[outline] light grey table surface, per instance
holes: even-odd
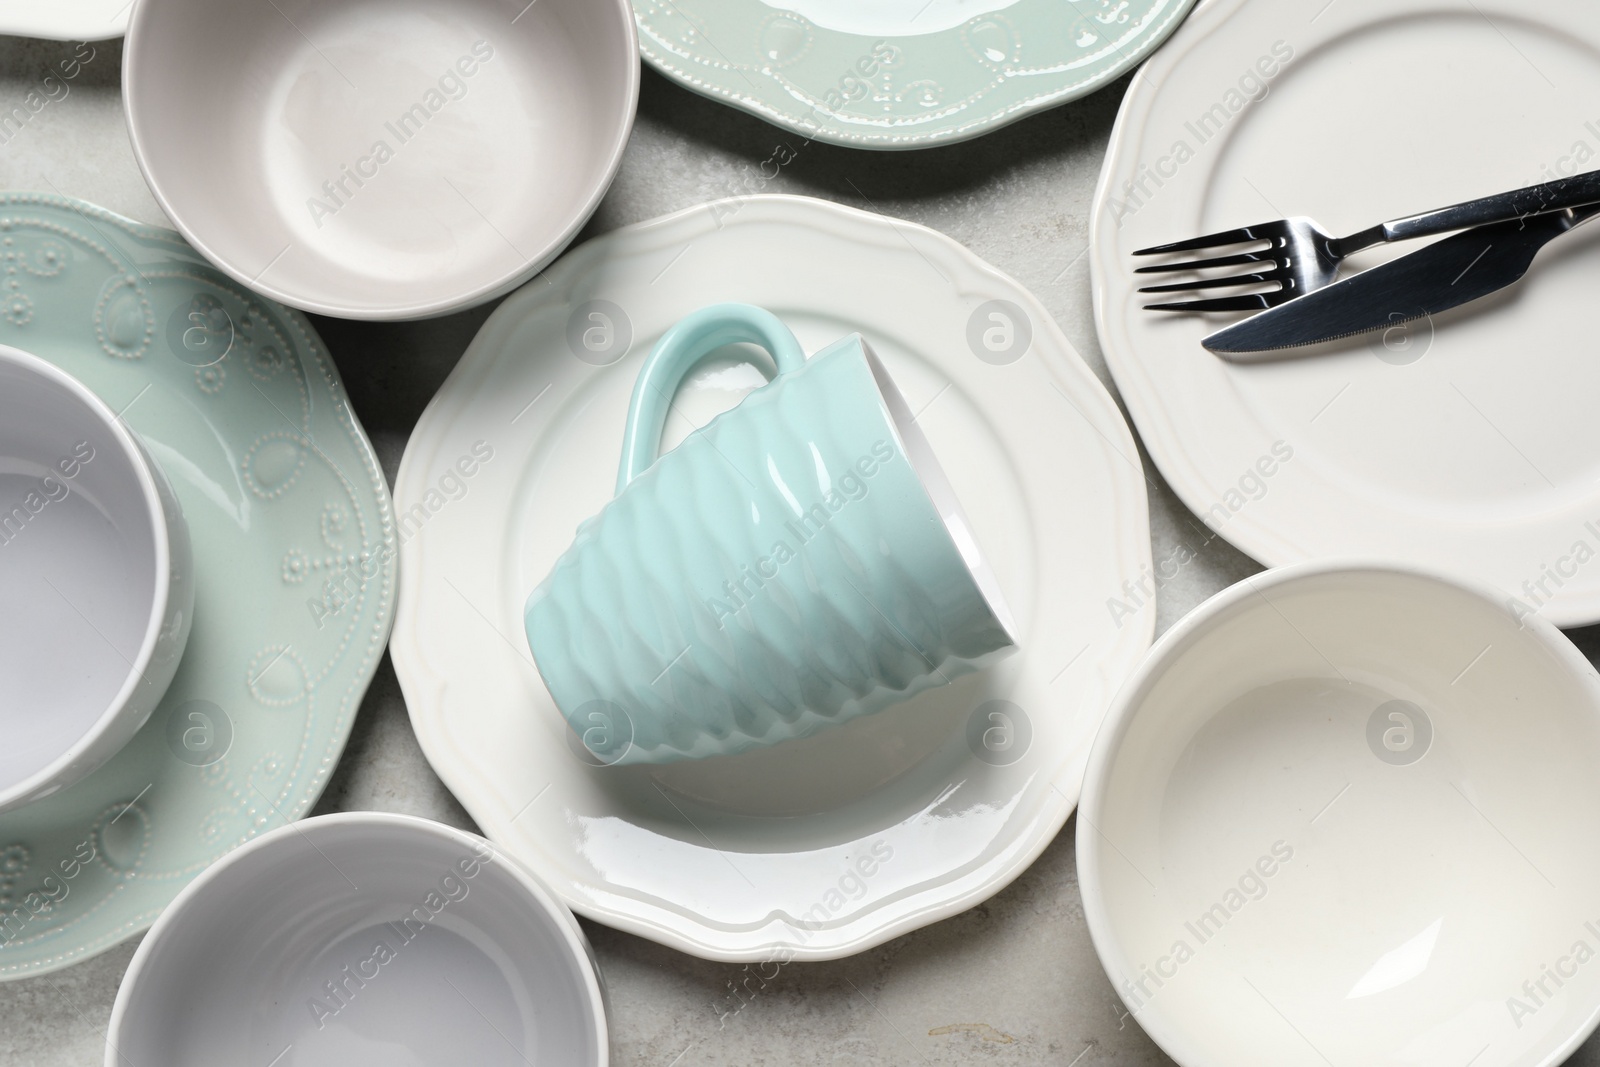
[[[1082,911],[1070,823],[1030,870],[984,905],[844,961],[786,965],[735,1015],[732,985],[748,978],[742,966],[702,961],[627,934],[585,921],[611,993],[614,1062],[652,1067],[990,1063],[1068,1067],[1140,1067],[1168,1061],[1123,1012],[1093,952]],[[913,153],[873,153],[815,144],[698,96],[646,69],[637,123],[619,177],[583,237],[721,197],[761,191],[813,195],[919,222],[942,231],[1017,279],[1041,299],[1079,352],[1114,394],[1094,330],[1086,249],[1092,192],[1126,81],[966,144]],[[66,96],[50,103],[21,132],[0,144],[0,188],[77,196],[143,222],[168,224],[140,177],[128,142],[119,93],[121,45],[102,41]],[[412,427],[493,306],[423,323],[375,324],[315,319],[392,483]],[[412,732],[393,668],[386,656],[356,718],[351,742],[316,812],[364,809],[411,813],[475,831],[472,821],[431,770]],[[137,944],[136,938],[80,965],[40,978],[0,984],[0,1064],[87,1066],[102,1063],[104,1034],[118,984]],[[1196,556],[1159,592],[1158,633],[1211,594],[1261,568],[1218,538],[1175,499],[1145,456],[1155,559],[1167,559],[1186,543]],[[73,46],[0,37],[0,112],[24,97]],[[797,154],[775,179],[764,180],[759,166],[781,142]],[[1600,640],[1593,630],[1573,634],[1593,660]],[[1591,1040],[1572,1062],[1600,1061],[1600,1044]]]

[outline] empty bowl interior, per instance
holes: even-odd
[[[158,528],[162,522],[150,479],[132,449],[77,392],[55,378],[0,353],[0,605],[0,675],[7,689],[0,710],[0,790],[19,785],[59,761],[121,702],[123,691],[136,683],[135,666],[153,641],[162,616],[158,603]]]
[[[476,294],[487,299],[564,247],[603,194],[630,127],[638,65],[625,5],[609,0],[286,0],[260,4],[161,0],[140,5],[129,46],[127,85],[132,132],[152,186],[177,223],[206,254],[257,288],[297,306],[357,316],[432,313]]]
[[[1600,778],[1600,720],[1593,672],[1564,638],[1548,626],[1523,626],[1507,608],[1453,584],[1406,572],[1356,568],[1261,577],[1164,646],[1105,729],[1080,815],[1080,862],[1095,944],[1130,1012],[1185,1067],[1346,1063],[1444,1065],[1550,1063],[1589,1031],[1600,994],[1600,934]]]
[[[408,818],[335,816],[301,823],[227,860],[164,918],[133,968],[117,1007],[110,1040],[124,1063],[176,1066],[230,1063],[299,1067],[361,1063],[502,1065],[555,1064],[583,1067],[604,1062],[604,1023],[596,980],[571,917],[557,918],[551,898],[535,899],[522,876],[475,839]]]

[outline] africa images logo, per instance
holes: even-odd
[[[1271,82],[1295,59],[1295,49],[1287,42],[1279,39],[1270,46],[1270,54],[1263,54],[1230,85],[1216,101],[1183,124],[1184,134],[1176,138],[1166,153],[1157,158],[1151,166],[1140,162],[1131,178],[1124,180],[1119,190],[1108,190],[1107,206],[1117,227],[1151,202],[1168,181],[1175,178],[1185,164],[1196,157],[1204,146],[1217,139],[1247,107],[1269,96]]]
[[[325,217],[335,215],[348,205],[367,183],[379,175],[381,167],[396,157],[397,149],[415,138],[433,118],[453,102],[463,99],[469,91],[468,81],[494,56],[494,49],[486,40],[480,40],[471,47],[471,55],[463,55],[437,79],[437,84],[427,87],[418,101],[383,126],[394,142],[380,136],[365,153],[351,164],[341,165],[337,174],[322,184],[320,196],[307,197],[306,204],[311,220],[321,230]]]
[[[851,502],[862,500],[869,493],[869,480],[897,456],[889,441],[879,439],[871,445],[870,455],[863,455],[841,475],[837,475],[821,501],[805,509],[794,503],[796,518],[784,522],[784,530],[794,538],[797,547],[792,547],[785,538],[775,540],[769,554],[740,567],[737,578],[724,581],[721,592],[729,599],[708,598],[707,607],[721,626],[723,619],[734,616],[754,599],[767,582],[777,577],[782,566],[796,558],[805,545],[826,531],[831,520]]]
[[[1182,925],[1186,934],[1175,939],[1168,952],[1146,965],[1140,965],[1138,977],[1123,979],[1122,986],[1123,998],[1136,1014],[1167,982],[1176,977],[1182,965],[1194,958],[1200,948],[1218,935],[1229,922],[1251,904],[1266,897],[1269,891],[1269,882],[1295,855],[1293,847],[1285,841],[1278,840],[1250,866],[1213,903]]]
[[[0,505],[0,547],[9,545],[47,508],[66,499],[71,494],[70,485],[86,465],[95,458],[95,450],[89,442],[83,441],[76,444],[71,454],[61,458],[56,465],[55,471],[42,477],[35,488],[31,489],[13,503]]]
[[[471,892],[471,883],[496,857],[486,842],[473,847],[472,852],[449,866],[419,903],[398,918],[385,922],[374,932],[372,946],[367,954],[341,966],[305,1004],[318,1030],[325,1029],[328,1020],[342,1013],[372,983],[380,978],[384,969],[394,963],[410,944],[427,933],[448,908],[465,900]]]
[[[1523,1028],[1525,1018],[1536,1014],[1551,1001],[1555,999],[1566,982],[1576,977],[1580,968],[1596,957],[1596,950],[1584,936],[1574,941],[1567,953],[1556,958],[1553,964],[1541,964],[1539,972],[1535,977],[1524,982],[1520,990],[1520,996],[1507,997],[1506,1005],[1511,1020],[1517,1029]],[[1583,923],[1582,931],[1600,944],[1600,926],[1591,920]]]

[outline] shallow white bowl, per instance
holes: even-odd
[[[1420,571],[1388,565],[1312,563],[1264,573],[1218,594],[1164,636],[1117,700],[1095,745],[1078,817],[1077,858],[1088,923],[1099,955],[1130,1014],[1183,1067],[1326,1067],[1330,1064],[1499,1067],[1558,1063],[1595,1028],[1600,994],[1600,676],[1561,633],[1533,614],[1520,618],[1503,596]]]
[[[134,152],[162,209],[198,250],[242,284],[303,310],[357,319],[409,319],[441,314],[501,296],[558,256],[593,212],[614,176],[632,125],[638,92],[640,58],[629,0],[280,0],[258,4],[217,3],[212,0],[140,0],[129,26],[123,61],[124,94]]]
[[[0,345],[0,607],[0,812],[14,809],[76,783],[116,753],[148,719],[173,678],[189,635],[194,597],[192,564],[187,527],[168,483],[126,424],[86,386],[44,359]]]
[[[139,945],[118,992],[108,1033],[106,1066],[252,1064],[292,1067],[370,1063],[409,1065],[455,1063],[484,1067],[560,1064],[564,1067],[605,1067],[609,1060],[604,994],[589,947],[575,919],[532,874],[483,839],[425,819],[362,811],[317,817],[267,832],[219,860],[178,895]]]

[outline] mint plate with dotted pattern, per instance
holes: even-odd
[[[643,56],[664,74],[705,95],[730,103],[813,140],[871,149],[917,148],[969,139],[1035,112],[1087,95],[1136,66],[1174,31],[1196,0],[825,0],[633,0]],[[768,163],[780,167],[789,161],[781,152]]]
[[[148,927],[176,894],[211,862],[259,833],[307,814],[329,779],[390,633],[396,586],[396,540],[391,498],[373,450],[352,412],[332,362],[304,315],[246,291],[210,266],[175,233],[130,222],[93,206],[53,195],[0,195],[0,342],[33,352],[82,379],[138,432],[174,486],[194,540],[196,597],[191,641],[164,701],[128,746],[82,783],[0,818],[0,980],[39,974],[85,959]]]

